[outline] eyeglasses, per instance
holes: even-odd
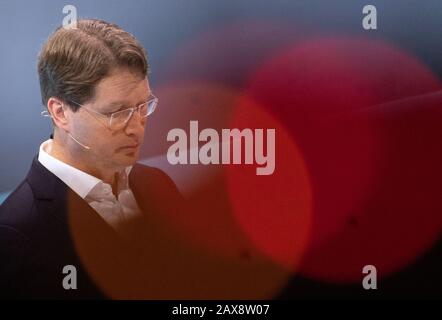
[[[70,100],[69,101],[83,108],[89,112],[91,112],[108,119],[108,128],[112,130],[116,130],[125,127],[128,122],[136,111],[138,112],[141,119],[143,120],[154,112],[158,104],[158,98],[153,95],[152,94],[149,100],[135,107],[131,108],[127,108],[123,110],[107,114],[100,113],[74,101]],[[41,113],[44,116],[52,116],[46,110]]]

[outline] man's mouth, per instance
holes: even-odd
[[[117,149],[120,150],[133,150],[138,148],[139,146],[139,144],[133,144],[135,145],[131,145],[123,146]]]

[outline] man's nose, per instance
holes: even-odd
[[[140,114],[138,110],[135,110],[132,114],[127,123],[126,122],[125,130],[126,134],[131,135],[131,134],[138,135],[143,135],[144,133],[145,125],[147,118],[143,118]]]

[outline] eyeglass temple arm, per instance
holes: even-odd
[[[40,116],[52,118],[52,115],[46,110],[42,111],[40,114],[42,115]]]

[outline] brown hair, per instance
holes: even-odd
[[[77,111],[79,106],[69,102],[73,101],[82,104],[94,97],[94,89],[99,81],[109,75],[112,70],[117,67],[126,67],[143,77],[147,75],[149,69],[146,52],[142,46],[133,36],[116,25],[101,20],[87,19],[88,20],[78,20],[76,29],[67,29],[60,27],[53,33],[43,47],[38,59],[38,70],[42,100],[44,107],[50,97],[57,97],[66,102],[73,111]]]

